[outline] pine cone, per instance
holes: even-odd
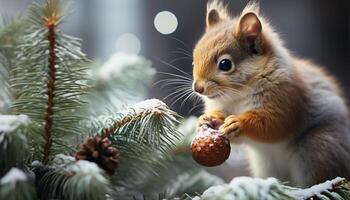
[[[79,146],[79,149],[75,156],[76,160],[87,160],[93,162],[94,162],[100,166],[98,167],[100,167],[105,170],[107,174],[112,175],[115,173],[115,169],[118,165],[119,151],[115,148],[111,146],[111,141],[106,137],[107,138],[103,138],[100,136],[96,136],[93,138],[91,137],[87,139],[84,143]]]

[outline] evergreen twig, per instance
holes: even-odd
[[[48,96],[47,105],[44,120],[45,118],[44,137],[46,141],[43,148],[44,149],[43,156],[43,163],[47,165],[52,145],[52,132],[53,116],[54,96],[56,76],[56,61],[57,57],[55,52],[56,46],[56,42],[55,31],[58,19],[56,15],[56,5],[53,5],[50,18],[44,18],[44,23],[48,30],[47,37],[49,44],[48,68],[47,94]],[[56,4],[53,0],[52,4]]]
[[[101,169],[94,163],[86,161],[82,161],[74,162],[74,158],[67,156],[58,155],[55,159],[64,159],[63,163],[54,163],[54,165],[42,165],[41,163],[35,162],[32,169],[36,175],[36,185],[38,194],[41,199],[75,199],[94,200],[105,199],[105,195],[110,191],[109,181],[104,177]]]
[[[34,159],[41,160],[44,164],[48,164],[53,155],[60,153],[69,153],[74,145],[65,141],[69,137],[76,136],[82,132],[82,127],[80,123],[83,118],[79,111],[84,102],[82,97],[84,93],[82,88],[87,86],[86,69],[87,60],[85,55],[80,50],[80,40],[64,34],[57,28],[62,19],[58,5],[58,1],[53,0],[49,0],[43,7],[35,3],[31,8],[29,15],[30,26],[19,45],[17,45],[15,66],[11,71],[14,76],[10,80],[12,88],[19,94],[12,106],[16,113],[22,113],[28,115],[33,122],[31,129],[27,129],[30,137],[31,145],[36,147],[31,150]]]

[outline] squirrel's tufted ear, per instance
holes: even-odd
[[[240,18],[240,19],[236,33],[241,38],[246,40],[246,42],[250,43],[255,42],[255,40],[259,37],[262,30],[262,25],[259,19],[255,13],[250,12],[245,14]]]
[[[236,26],[235,33],[236,36],[249,47],[253,47],[257,45],[261,40],[262,24],[258,16],[259,10],[259,5],[254,1],[250,2],[243,11],[239,19],[238,25]]]
[[[219,0],[213,0],[208,2],[207,7],[206,26],[206,28],[207,30],[212,27],[216,24],[223,20],[230,18],[228,13],[227,11],[227,7],[222,4],[224,3],[217,1]]]

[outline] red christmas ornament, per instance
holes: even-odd
[[[231,150],[230,143],[229,139],[219,131],[211,128],[207,126],[201,126],[200,130],[196,136],[193,140],[191,146],[192,156],[195,161],[204,166],[210,167],[220,165],[228,159]]]

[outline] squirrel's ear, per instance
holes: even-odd
[[[256,44],[256,40],[260,37],[262,30],[262,26],[261,22],[256,14],[252,12],[249,12],[241,16],[237,27],[235,31],[237,36],[245,43],[250,46]]]
[[[208,2],[207,7],[206,26],[206,28],[207,30],[212,27],[216,24],[225,19],[229,18],[229,17],[226,6],[224,6],[222,2],[218,2],[217,0],[213,0],[213,1]]]

